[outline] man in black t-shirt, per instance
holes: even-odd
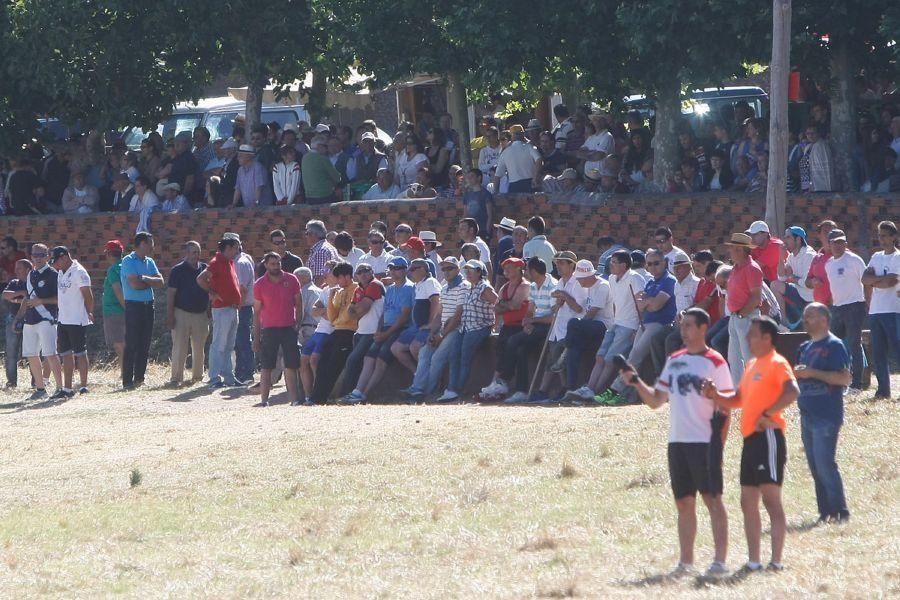
[[[207,268],[207,263],[200,261],[201,251],[200,243],[189,240],[184,246],[184,260],[172,268],[168,279],[167,326],[172,336],[171,385],[180,385],[183,380],[184,368],[189,346],[192,354],[192,382],[197,383],[202,380],[203,373],[205,341],[209,334],[209,294],[197,284],[197,276]]]

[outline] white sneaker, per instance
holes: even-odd
[[[490,395],[494,396],[505,397],[507,396],[509,390],[507,384],[501,381],[497,381],[494,388],[491,392]]]
[[[515,393],[504,401],[504,403],[509,404],[518,404],[523,403],[528,401],[528,395],[524,392],[519,391]]]
[[[668,575],[668,577],[674,579],[694,574],[695,570],[693,565],[679,562],[675,567]]]
[[[586,385],[574,391],[574,393],[583,399],[589,400],[593,400],[594,396],[596,395],[594,391]]]
[[[490,384],[482,388],[480,392],[482,396],[488,396],[499,395],[498,392],[499,382],[493,380]]]
[[[715,561],[714,560],[704,573],[704,576],[709,577],[720,577],[728,574],[729,572],[725,562]]]
[[[459,395],[455,392],[450,390],[445,390],[442,395],[435,400],[435,401],[440,403],[451,402],[455,401],[459,399]]]

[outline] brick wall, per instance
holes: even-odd
[[[724,254],[722,244],[733,231],[742,231],[750,222],[763,217],[765,200],[760,194],[700,195],[681,197],[670,195],[624,195],[589,203],[571,202],[538,194],[497,197],[495,221],[506,215],[524,224],[531,215],[544,215],[550,229],[550,238],[557,248],[573,249],[580,256],[596,259],[595,238],[609,234],[631,247],[648,247],[653,229],[663,224],[672,228],[678,245],[689,251],[707,247]],[[258,257],[268,249],[268,232],[278,227],[285,231],[292,251],[305,258],[307,250],[303,232],[307,219],[322,218],[330,229],[349,231],[364,247],[367,228],[373,220],[384,220],[390,228],[403,221],[417,229],[433,229],[446,246],[456,244],[456,227],[460,212],[460,202],[448,199],[439,200],[355,202],[319,207],[304,205],[258,209],[204,210],[186,214],[160,215],[153,217],[157,262],[164,271],[178,262],[183,242],[192,238],[200,242],[205,252],[213,250],[223,231],[239,232],[247,251]],[[50,245],[65,244],[91,272],[96,286],[100,286],[105,268],[102,252],[103,241],[113,238],[131,240],[137,220],[133,214],[110,214],[4,218],[4,232],[25,244],[41,241]],[[799,224],[810,230],[814,223],[832,217],[847,230],[851,247],[868,258],[868,247],[873,239],[873,227],[880,219],[900,219],[900,195],[829,194],[790,197],[786,220],[791,224]]]

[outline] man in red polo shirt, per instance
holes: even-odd
[[[197,282],[200,287],[208,292],[212,303],[212,314],[213,330],[209,353],[209,386],[214,389],[226,386],[234,386],[242,384],[235,379],[232,361],[232,351],[235,345],[238,321],[238,310],[242,302],[242,298],[235,267],[234,260],[240,251],[240,242],[232,238],[224,238],[218,242],[218,251],[205,270],[198,275]]]
[[[746,232],[751,237],[754,247],[751,251],[751,257],[762,269],[764,280],[770,283],[777,280],[778,272],[778,263],[782,261],[782,249],[784,245],[783,241],[770,235],[769,228],[765,221],[754,221]]]
[[[259,355],[261,367],[260,389],[261,399],[257,406],[267,407],[271,383],[271,374],[276,365],[279,350],[283,357],[285,382],[291,407],[300,405],[298,390],[298,372],[300,361],[300,353],[297,334],[299,319],[303,314],[301,287],[298,279],[292,274],[284,272],[281,265],[281,256],[275,252],[269,252],[264,256],[263,264],[267,272],[254,283],[253,351]]]

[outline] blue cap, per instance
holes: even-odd
[[[409,267],[409,263],[404,257],[400,256],[394,256],[388,263],[388,268],[404,268],[404,269]]]
[[[786,229],[786,233],[793,235],[791,236],[799,237],[805,239],[807,238],[807,234],[805,230],[801,227],[797,226],[791,226]]]

